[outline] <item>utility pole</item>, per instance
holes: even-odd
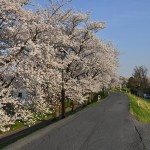
[[[65,118],[65,89],[64,85],[65,87],[64,80],[64,70],[62,67],[62,83],[61,96],[61,105],[62,109],[61,116],[62,119]],[[68,55],[68,52],[63,49],[62,48],[60,52],[61,52],[62,65],[64,60],[64,59],[67,53]]]
[[[61,102],[62,106],[61,104],[62,108],[62,112],[61,117],[62,119],[65,118],[65,94],[64,81],[64,69],[62,69],[62,84],[61,97]]]
[[[103,99],[105,95],[105,88],[103,83],[102,94],[103,92]]]

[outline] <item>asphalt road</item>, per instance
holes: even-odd
[[[61,121],[49,126],[34,133],[24,138],[5,148],[5,150],[18,150],[16,149],[23,150],[144,150],[144,146],[142,141],[139,135],[129,114],[129,101],[126,95],[116,92],[112,92],[108,98],[103,102],[96,105],[90,108],[84,110],[74,115],[64,119]]]

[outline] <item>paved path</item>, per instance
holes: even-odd
[[[112,92],[108,98],[103,102],[93,107],[84,110],[59,122],[56,123],[38,131],[28,136],[5,148],[5,150],[18,150],[16,149],[23,150],[144,150],[144,146],[142,141],[138,133],[128,112],[129,110],[129,102],[127,96],[121,93],[116,92]]]

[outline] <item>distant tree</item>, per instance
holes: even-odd
[[[127,86],[128,79],[122,76],[119,77],[120,83],[122,88],[126,88]]]
[[[132,77],[129,78],[128,83],[128,87],[132,89],[130,90],[139,91],[139,90],[145,92],[147,90],[148,86],[148,80],[147,76],[148,70],[145,66],[136,66],[133,71]]]
[[[137,65],[134,69],[133,77],[134,77],[136,83],[139,90],[145,91],[148,85],[148,78],[147,77],[148,69],[144,66],[137,67]]]

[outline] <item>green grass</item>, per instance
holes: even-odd
[[[15,130],[25,127],[25,126],[22,122],[18,121],[17,121],[14,123],[16,124],[11,127],[11,131],[14,130]]]
[[[121,91],[125,93],[129,93],[130,91],[130,89],[128,88],[122,88]]]
[[[25,127],[25,126],[22,122],[18,121],[16,121],[14,125],[12,125],[11,129],[9,131],[2,133],[0,133],[0,136],[6,136],[16,131]]]
[[[118,88],[112,88],[112,90],[116,91],[120,91],[125,93],[129,93],[130,91],[130,89],[128,88],[120,88],[122,89]]]
[[[146,100],[138,97],[134,95],[128,94],[128,96],[130,100],[130,113],[135,116],[136,119],[141,122],[146,123],[150,123],[150,100]],[[138,100],[136,99],[139,99],[139,107],[138,104]]]

